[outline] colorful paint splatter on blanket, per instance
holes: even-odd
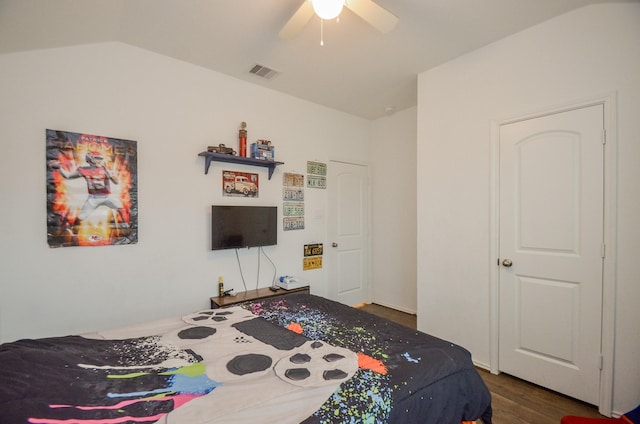
[[[51,403],[43,413],[29,418],[28,423],[43,424],[76,423],[81,424],[105,424],[155,422],[171,411],[195,398],[205,395],[215,389],[219,384],[207,377],[204,366],[193,352],[176,349],[158,342],[158,337],[112,341],[72,339],[68,342],[78,347],[78,357],[71,359],[68,355],[57,363],[61,373],[74,373],[77,377],[77,387],[62,387],[58,389],[60,393],[51,397],[62,402]],[[182,363],[182,366],[166,366],[172,363]],[[41,358],[47,362],[58,358]],[[52,380],[47,383],[56,385]],[[81,393],[85,390],[90,393]]]
[[[382,366],[387,356],[384,351],[384,343],[376,338],[376,336],[361,326],[345,327],[343,323],[322,311],[303,305],[293,309],[285,299],[277,300],[257,302],[244,305],[247,309],[269,321],[287,329],[293,324],[302,329],[302,334],[310,339],[319,340],[344,347],[355,352],[367,352],[367,356]],[[364,370],[362,366],[353,378],[343,383],[314,415],[315,421],[322,423],[372,423],[387,422],[391,408],[391,390],[387,375],[378,368]]]

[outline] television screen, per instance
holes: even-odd
[[[277,206],[231,206],[213,205],[212,210],[212,250],[228,249],[250,247],[277,245]]]

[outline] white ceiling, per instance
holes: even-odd
[[[326,21],[324,25],[324,47],[320,46],[320,20],[315,16],[296,39],[288,41],[279,39],[278,32],[304,0],[0,0],[0,53],[109,41],[118,41],[182,60],[304,99],[368,119],[375,119],[392,110],[400,110],[416,105],[417,75],[427,69],[555,16],[585,5],[617,0],[377,0],[377,3],[400,18],[394,31],[383,35],[345,8],[338,22]],[[281,72],[275,79],[267,80],[248,73],[256,63]]]

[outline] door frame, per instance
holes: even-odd
[[[616,126],[617,118],[617,92],[613,92],[529,113],[491,121],[490,206],[490,265],[489,269],[490,289],[490,372],[499,375],[499,267],[497,263],[499,256],[499,227],[500,219],[499,212],[500,127],[511,123],[596,105],[603,105],[605,137],[604,152],[604,193],[603,204],[604,212],[603,233],[606,249],[603,264],[602,325],[601,355],[602,363],[600,375],[600,392],[598,408],[600,413],[611,417],[613,400],[614,345],[615,337],[615,299],[617,251],[617,130]]]

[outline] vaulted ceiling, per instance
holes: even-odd
[[[575,8],[613,0],[375,0],[378,4],[400,18],[396,28],[388,34],[381,34],[347,8],[342,12],[339,22],[324,21],[324,46],[320,46],[320,19],[314,16],[294,40],[281,40],[277,34],[304,0],[0,0],[0,53],[111,41],[121,42],[211,69],[237,78],[368,119],[373,119],[416,105],[417,75],[425,70]],[[279,72],[273,79],[261,78],[249,72],[257,64]]]

